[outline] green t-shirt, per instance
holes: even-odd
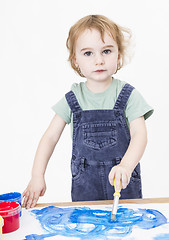
[[[80,82],[79,84],[75,83],[72,85],[71,89],[74,93],[82,110],[88,110],[109,109],[113,109],[114,106],[120,92],[123,87],[126,83],[126,82],[118,80],[119,79],[113,79],[112,84],[104,92],[98,93],[94,93],[90,91],[87,87],[85,82]],[[126,109],[125,110],[125,114],[128,126],[132,120],[133,120],[143,115],[146,120],[153,112],[153,111],[152,107],[148,105],[140,93],[135,89],[134,89],[131,94],[127,103]],[[65,95],[59,102],[55,104],[52,108],[56,114],[58,114],[67,124],[71,123],[71,130],[73,127],[73,121],[72,123],[73,118],[71,110],[66,100]]]

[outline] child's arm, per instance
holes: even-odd
[[[111,185],[115,185],[113,183],[114,177],[116,180],[116,185],[117,191],[120,191],[120,181],[122,181],[122,188],[126,188],[130,180],[131,175],[134,169],[140,160],[144,152],[147,142],[147,134],[145,122],[144,117],[139,117],[131,122],[130,125],[130,130],[131,140],[128,148],[120,163],[121,164],[119,164],[112,168],[109,174],[109,180]]]
[[[46,186],[44,176],[45,172],[48,162],[59,139],[66,124],[66,123],[60,116],[56,114],[52,120],[48,128],[41,139],[38,147],[36,153],[32,170],[32,177],[26,189],[23,193],[24,200],[23,203],[23,207],[29,208],[35,206],[39,198],[39,196],[43,196],[46,190]]]

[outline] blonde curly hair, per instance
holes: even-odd
[[[80,71],[80,69],[76,67],[75,62],[74,64],[75,54],[76,42],[81,33],[82,33],[87,29],[95,29],[99,31],[100,32],[102,41],[104,42],[104,34],[105,32],[111,35],[116,42],[118,47],[118,51],[120,55],[120,59],[119,59],[116,72],[120,69],[127,63],[130,58],[128,51],[130,41],[131,37],[131,31],[127,28],[122,27],[115,23],[113,21],[102,15],[89,15],[82,18],[73,25],[70,29],[66,43],[66,45],[69,51],[69,56],[68,60],[70,61],[72,67],[80,76],[84,77]]]

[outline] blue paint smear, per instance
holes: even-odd
[[[153,238],[153,240],[168,240],[169,238],[169,233],[163,233],[165,234],[160,234]]]
[[[109,236],[121,239],[123,237],[129,236],[131,234],[133,227],[137,227],[143,229],[151,229],[167,223],[167,219],[163,214],[156,210],[152,209],[131,209],[120,207],[118,208],[117,217],[117,221],[111,221],[111,211],[107,210],[91,209],[87,207],[77,207],[61,208],[50,206],[39,210],[34,210],[30,211],[37,217],[35,218],[39,221],[43,229],[46,230],[46,234],[36,235],[38,234],[33,234],[25,236],[25,240],[43,240],[49,237],[55,236],[59,235],[69,237],[76,237],[82,239],[88,239],[95,240],[99,239],[106,240]]]

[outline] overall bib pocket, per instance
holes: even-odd
[[[83,140],[84,144],[91,148],[98,150],[109,146],[113,146],[116,144],[117,140],[116,123],[114,122],[109,121],[107,122],[96,122],[84,124],[82,125],[83,133]]]

